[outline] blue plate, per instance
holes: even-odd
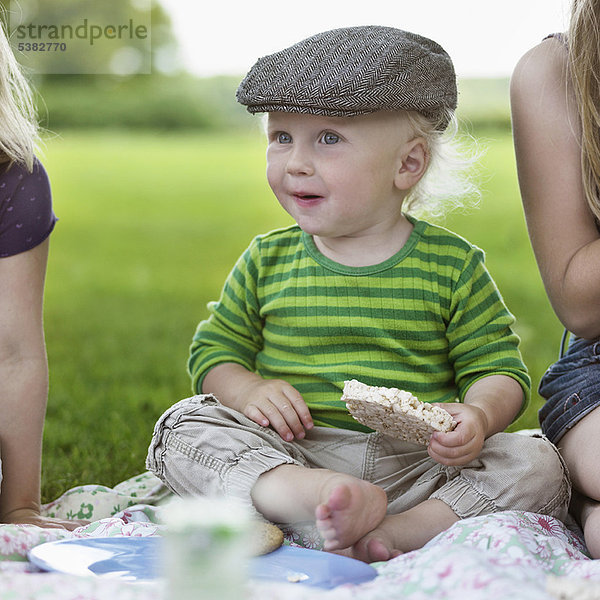
[[[44,543],[29,550],[28,558],[38,569],[76,575],[91,575],[114,578],[129,581],[150,581],[162,575],[160,567],[162,549],[160,537],[122,537],[71,539]],[[374,568],[364,562],[330,553],[283,545],[276,551],[250,560],[249,573],[251,579],[266,582],[283,582],[329,589],[348,583],[359,584],[373,579],[377,574]]]
[[[288,546],[283,546],[273,552],[250,560],[250,577],[255,580],[289,582],[328,589],[350,583],[357,584],[366,582],[376,577],[377,571],[368,564],[357,560],[331,553],[303,548]]]

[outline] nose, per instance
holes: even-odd
[[[286,172],[291,175],[302,175],[306,176],[314,174],[314,164],[311,152],[306,148],[299,144],[294,144],[291,149],[288,158],[286,166]]]

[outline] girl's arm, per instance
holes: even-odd
[[[64,526],[74,528],[81,522],[67,522],[40,517],[40,483],[42,436],[48,388],[48,373],[42,322],[42,310],[44,279],[48,250],[48,240],[33,249],[11,257],[0,259],[0,457],[2,464],[2,478],[0,496],[0,522],[29,523],[45,527]]]
[[[567,329],[584,338],[594,338],[600,335],[600,236],[584,196],[581,167],[580,132],[575,100],[566,74],[567,56],[566,46],[558,40],[550,38],[528,52],[517,64],[511,82],[511,103],[514,139],[520,188],[531,242],[546,290],[555,312]]]

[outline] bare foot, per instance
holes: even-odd
[[[395,548],[395,543],[392,537],[386,529],[386,518],[378,528],[370,532],[355,544],[350,550],[350,556],[368,563],[382,561],[386,561],[402,554],[400,550]]]
[[[435,536],[449,527],[459,519],[448,505],[437,499],[429,499],[404,512],[386,516],[376,528],[368,533],[345,552],[346,555],[366,562],[387,561],[403,553],[420,548]]]
[[[383,489],[373,484],[358,479],[342,477],[332,478],[331,485],[324,492],[325,501],[317,506],[315,510],[316,525],[324,541],[324,550],[329,551],[342,549],[351,546],[376,527],[384,518],[387,506],[387,497]]]

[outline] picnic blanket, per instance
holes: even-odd
[[[292,583],[248,583],[246,598],[250,600],[388,600],[398,598],[413,600],[429,599],[492,600],[500,599],[547,600],[559,599],[600,600],[600,560],[589,560],[580,532],[552,518],[532,513],[510,511],[460,521],[419,550],[402,555],[388,562],[375,564],[379,575],[369,582],[323,590]],[[75,537],[105,536],[155,536],[161,534],[160,505],[168,496],[168,492],[152,474],[144,473],[112,488],[99,485],[85,485],[72,489],[44,508],[45,515],[89,519],[91,523],[74,531],[41,529],[33,526],[0,525],[0,600],[167,600],[165,582],[133,583],[97,577],[85,577],[56,573],[40,573],[26,560],[28,549],[45,542]],[[318,536],[310,532],[292,537],[288,531],[287,543],[315,547],[319,545]]]

